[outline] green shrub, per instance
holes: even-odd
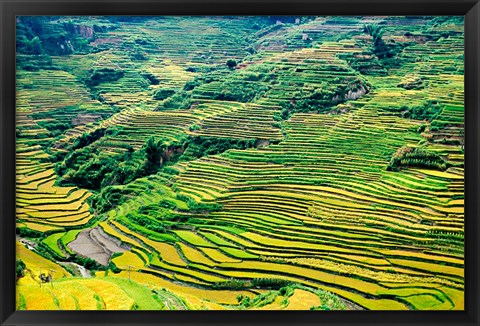
[[[187,202],[189,209],[195,213],[203,213],[217,211],[221,210],[223,206],[221,204],[215,203],[200,203],[190,199]]]
[[[151,137],[146,141],[145,146],[145,152],[147,160],[147,164],[151,167],[156,167],[158,168],[161,164],[162,155],[167,147],[163,144],[166,142],[162,139],[156,141],[154,137]]]
[[[17,227],[16,230],[16,234],[23,238],[40,238],[44,236],[45,235],[43,232],[35,231],[37,230],[32,230],[26,227],[20,227],[22,228]]]
[[[150,216],[148,215],[142,214],[138,212],[133,212],[126,215],[126,218],[131,222],[146,228],[152,231],[160,233],[165,233],[166,231],[165,227],[162,223],[155,220]]]
[[[200,126],[196,125],[198,124],[194,124],[189,127],[189,131],[193,131],[192,132],[200,129]]]
[[[104,270],[107,268],[96,261],[90,258],[81,256],[77,254],[74,254],[69,257],[69,260],[73,262],[86,268],[86,269],[94,271],[99,270]]]
[[[20,259],[17,259],[16,262],[16,276],[17,280],[22,277],[24,277],[25,273],[26,266],[24,262]]]
[[[41,43],[40,39],[37,35],[30,40],[26,39],[24,40],[24,44],[22,50],[23,53],[30,54],[34,54],[39,55],[43,53],[43,47]]]
[[[221,138],[213,137],[195,136],[187,139],[184,145],[185,147],[185,151],[180,159],[185,160],[189,160],[198,158],[209,155],[213,155],[217,154],[222,153],[229,149],[245,149],[254,147],[257,140],[255,139],[241,139]]]
[[[106,128],[100,128],[88,133],[84,133],[79,137],[75,140],[71,148],[71,150],[75,150],[89,145],[98,140],[106,134]]]
[[[164,100],[160,108],[167,109],[187,109],[191,106],[192,102],[191,97],[191,93],[189,92],[181,91],[173,94],[169,97]]]
[[[244,296],[241,294],[236,296],[237,302],[239,302],[239,303],[243,300]]]
[[[196,87],[200,85],[199,81],[198,80],[194,80],[192,81],[187,81],[184,86],[183,89],[185,91],[190,91],[194,89]]]
[[[98,213],[104,213],[124,203],[124,201],[132,195],[137,195],[133,191],[121,186],[106,186],[97,194],[91,196],[90,202],[97,212]]]
[[[212,99],[229,101],[246,102],[250,102],[261,97],[269,90],[269,86],[262,85],[262,84],[253,82],[249,82],[242,80],[229,80],[222,83],[211,95]]]
[[[252,286],[254,287],[258,287],[264,289],[280,289],[287,286],[291,284],[291,281],[283,280],[284,279],[264,278],[254,278],[252,281]]]
[[[435,101],[426,101],[423,105],[419,106],[410,107],[404,106],[401,109],[403,117],[411,119],[433,121],[441,112],[443,107]]]
[[[386,44],[382,38],[384,31],[383,27],[375,24],[373,25],[364,25],[363,32],[371,36],[373,41],[373,53],[380,59],[385,59],[394,57],[401,49],[395,44]]]
[[[156,100],[164,100],[170,97],[176,93],[176,90],[168,88],[160,88],[155,90],[153,97]]]
[[[158,85],[160,82],[160,80],[154,75],[150,73],[144,73],[142,76],[149,80],[150,84],[153,85]]]
[[[438,154],[434,153],[422,148],[414,148],[405,146],[397,150],[397,151],[393,156],[387,167],[387,171],[399,171],[401,167],[415,167],[435,169],[443,171],[450,167],[450,164],[442,159]]]
[[[66,122],[60,121],[39,121],[38,124],[39,125],[44,128],[50,131],[50,136],[55,137],[63,133],[67,130],[74,127],[71,121],[64,121]]]
[[[110,68],[101,68],[95,69],[90,71],[88,75],[84,80],[84,82],[87,86],[92,87],[100,85],[102,83],[110,82],[118,80],[124,76],[125,72],[121,70],[117,70]]]
[[[218,282],[217,282],[213,284],[213,288],[217,289],[221,289],[238,290],[247,289],[251,287],[251,282],[247,280],[243,280],[232,278],[226,281]]]
[[[391,106],[386,109],[391,112],[395,112],[399,116],[405,118],[419,120],[425,120],[431,122],[438,117],[441,112],[443,108],[438,102],[429,100],[430,101],[425,101],[422,105],[412,106],[408,106],[404,105],[399,107]],[[433,123],[430,128],[431,131],[435,131],[439,129],[438,126],[434,126]]]
[[[237,62],[236,61],[232,59],[228,59],[226,62],[226,65],[230,68],[232,69],[233,68],[236,66],[237,66]]]
[[[16,61],[17,69],[20,70],[33,71],[37,71],[41,69],[48,70],[54,70],[58,69],[53,64],[53,62],[50,56],[45,54],[33,55],[25,55],[17,53],[16,57]]]
[[[144,151],[133,152],[127,148],[124,154],[110,155],[103,153],[99,153],[99,151],[90,147],[84,147],[67,155],[63,161],[55,164],[55,169],[61,178],[59,182],[60,185],[75,185],[82,188],[97,190],[103,187],[128,183],[140,177],[147,175],[150,172],[143,166],[145,165],[137,163],[143,160],[144,155]]]
[[[300,112],[303,113],[313,112],[318,113],[324,113],[329,111],[335,105],[346,102],[350,99],[357,98],[350,95],[356,91],[358,96],[369,92],[369,84],[364,80],[360,78],[351,79],[341,78],[335,78],[331,83],[339,86],[334,88],[322,87],[309,91],[301,91],[296,93],[291,100],[281,104],[282,108],[281,118],[285,120],[288,120],[292,113]]]

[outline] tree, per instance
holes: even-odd
[[[25,41],[25,46],[23,50],[23,52],[27,53],[28,54],[32,54],[37,55],[42,54],[42,45],[40,40],[38,36],[34,36],[31,41]]]
[[[25,275],[26,264],[25,266],[25,264],[21,259],[17,259],[16,262],[16,280],[19,281],[17,280]]]
[[[375,24],[376,25],[364,25],[364,29],[363,31],[371,36],[374,42],[375,43],[380,42],[381,38],[382,37],[384,32],[383,28]]]
[[[169,97],[173,96],[176,92],[174,89],[164,88],[157,88],[159,89],[155,90],[153,97],[156,100],[164,100],[168,98]]]
[[[131,159],[133,154],[135,150],[134,149],[131,145],[128,145],[126,149],[126,151],[124,155],[125,159],[129,160],[130,159]]]
[[[151,166],[158,167],[161,165],[161,160],[164,149],[162,145],[162,141],[161,140],[157,141],[154,140],[156,139],[152,136],[147,140],[145,148],[146,157],[148,162]]]
[[[370,35],[373,41],[373,51],[376,56],[381,59],[393,57],[393,54],[383,40],[382,37],[384,33],[384,29],[380,26],[375,24],[373,25],[364,25],[363,32]]]
[[[228,67],[233,69],[236,65],[237,67],[237,63],[236,61],[232,59],[228,59],[226,63],[226,64]]]

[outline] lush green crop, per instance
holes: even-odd
[[[17,173],[17,235],[27,246],[18,252],[26,266],[19,265],[17,308],[112,309],[321,309],[463,309],[464,273],[464,58],[463,17],[257,17],[19,17],[17,24]],[[37,267],[61,271],[60,263],[73,274],[97,272],[90,281],[82,281],[62,272],[65,289],[40,290]],[[106,253],[122,251],[102,266],[94,252],[81,256],[67,246],[75,239],[98,244]],[[123,299],[123,305],[114,303],[114,294]]]

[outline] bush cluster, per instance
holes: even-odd
[[[253,287],[265,289],[278,289],[282,288],[291,284],[291,282],[286,280],[281,279],[269,278],[254,278],[250,280],[244,280],[233,278],[226,281],[214,283],[213,287],[217,289],[228,289],[235,290],[248,289]]]
[[[90,70],[86,78],[83,80],[86,85],[90,87],[98,86],[102,83],[116,81],[123,77],[125,73],[123,70],[118,70],[111,68],[100,68],[96,69]]]
[[[242,80],[227,80],[219,85],[211,95],[211,99],[220,100],[242,102],[250,102],[261,97],[269,90],[269,86],[266,86],[259,83],[249,82]]]
[[[100,192],[91,196],[90,199],[91,206],[95,208],[96,212],[100,214],[105,213],[114,208],[121,205],[131,196],[136,194],[135,192],[123,186],[107,186],[102,188]]]
[[[20,259],[17,259],[16,262],[16,278],[17,280],[25,275],[26,264]]]
[[[365,25],[363,31],[364,33],[368,34],[372,37],[373,45],[372,52],[380,59],[386,59],[394,57],[401,51],[402,47],[394,43],[386,44],[382,38],[384,31],[383,27],[376,25]]]
[[[23,238],[40,238],[44,236],[45,234],[45,233],[30,229],[26,227],[17,227],[16,230],[16,234]]]
[[[163,101],[158,109],[189,109],[192,103],[191,97],[191,92],[182,91],[174,92],[176,91],[171,92],[167,89],[163,89],[159,95],[158,93],[157,99],[161,99],[164,97]],[[165,98],[166,94],[172,94],[166,97]]]
[[[153,98],[156,100],[164,100],[170,97],[176,93],[176,90],[168,88],[160,88],[156,89],[153,95]]]
[[[330,110],[334,106],[338,104],[343,103],[348,100],[348,96],[349,92],[356,92],[362,89],[368,92],[368,86],[362,79],[356,79],[348,81],[342,78],[336,78],[331,83],[339,86],[334,89],[324,88],[319,88],[309,92],[299,92],[295,94],[291,101],[283,103],[281,114],[276,113],[274,119],[278,121],[281,119],[286,120],[291,116],[291,114],[300,112],[303,113],[313,112],[318,113],[324,113]]]
[[[442,106],[434,101],[426,101],[423,105],[410,107],[406,106],[402,106],[400,110],[402,111],[402,116],[406,118],[414,119],[419,120],[426,120],[431,122],[433,120],[440,114],[442,110]]]
[[[152,231],[159,233],[165,233],[166,229],[164,225],[160,222],[156,220],[151,216],[137,212],[132,212],[128,214],[127,213],[126,217],[129,221],[133,223],[146,228]]]
[[[245,149],[254,147],[257,140],[255,139],[243,139],[221,138],[213,137],[195,136],[190,138],[184,143],[185,151],[181,158],[183,160],[191,160],[199,158],[204,156],[217,154],[222,153],[230,149]]]
[[[434,153],[422,148],[414,148],[405,146],[397,150],[397,151],[393,156],[387,167],[387,171],[399,171],[401,167],[417,167],[424,168],[435,169],[443,171],[450,167],[450,164],[441,158],[438,154]]]
[[[87,39],[83,36],[76,33],[76,25],[71,21],[66,21],[61,23],[51,22],[57,18],[53,16],[20,16],[17,18],[16,31],[16,45],[17,53],[32,55],[66,55],[74,53],[85,53],[95,49],[89,46],[89,42],[95,38],[95,31],[99,31],[99,26],[93,25],[93,34],[91,38]]]
[[[79,187],[93,190],[97,190],[110,185],[126,184],[146,174],[146,170],[144,166],[137,161],[142,159],[144,155],[140,152],[133,152],[127,149],[125,153],[112,156],[105,154],[99,153],[99,151],[90,147],[85,147],[68,154],[63,161],[55,164],[56,171],[61,178],[59,182],[60,185],[75,185]]]

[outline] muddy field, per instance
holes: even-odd
[[[68,247],[73,251],[78,253],[83,256],[93,259],[103,265],[108,265],[110,258],[113,253],[122,252],[129,250],[125,245],[120,246],[117,240],[106,235],[100,228],[96,227],[96,228],[86,230],[79,233],[75,240],[68,244]]]

